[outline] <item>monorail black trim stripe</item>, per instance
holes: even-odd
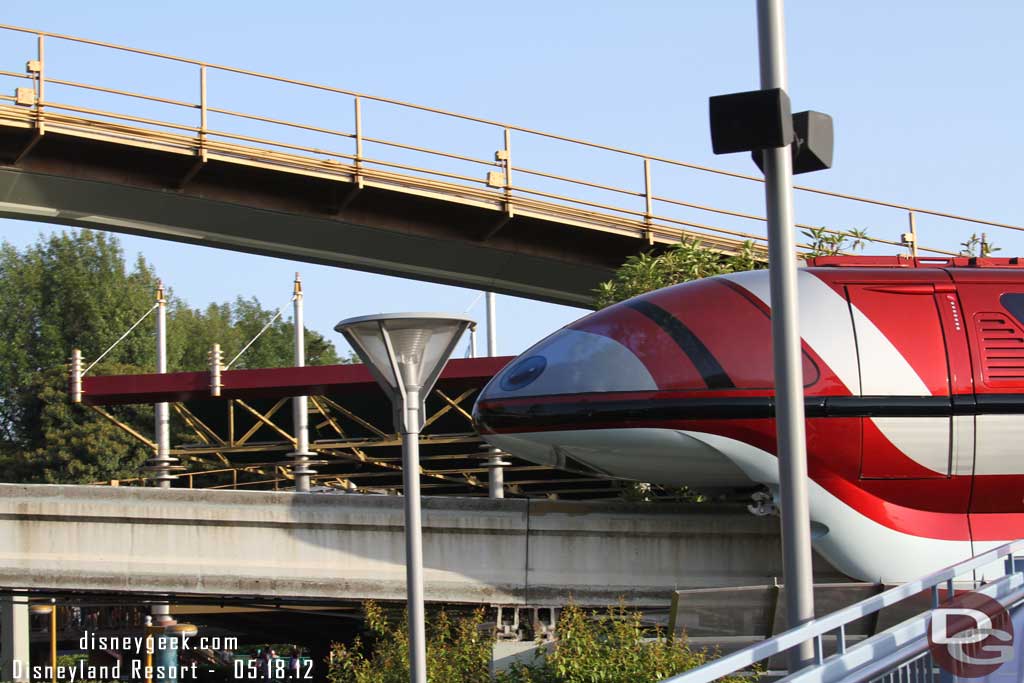
[[[774,397],[712,397],[657,399],[602,400],[598,397],[587,401],[525,404],[482,401],[477,407],[477,418],[482,427],[496,430],[524,427],[585,427],[592,424],[644,423],[680,420],[729,419],[759,419],[775,417]],[[965,395],[950,397],[912,396],[805,397],[805,413],[807,418],[838,417],[945,417],[956,415],[1024,414],[1024,395],[1007,394],[1003,395]]]
[[[631,308],[649,319],[666,332],[689,358],[702,377],[709,389],[726,389],[735,388],[735,384],[714,356],[698,337],[680,320],[664,309],[648,301],[636,301],[626,304]]]

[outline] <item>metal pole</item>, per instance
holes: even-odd
[[[489,477],[488,481],[489,489],[489,498],[494,499],[500,499],[504,498],[504,466],[511,464],[502,460],[502,450],[495,448],[489,449],[489,457],[486,465],[489,470]]]
[[[771,318],[775,383],[775,407],[780,484],[783,566],[788,628],[793,628],[814,618],[813,580],[807,483],[806,445],[804,415],[801,346],[798,324],[797,270],[795,252],[791,154],[789,146],[765,150],[765,191],[767,215],[772,314]],[[787,88],[782,0],[758,0],[757,5],[761,82],[762,89]],[[795,672],[813,659],[812,641],[808,641],[790,652],[790,670]]]
[[[157,451],[156,458],[159,469],[156,477],[160,488],[170,488],[172,477],[169,472],[170,459],[169,454],[170,447],[169,424],[169,406],[168,402],[156,403],[155,412]],[[158,282],[156,295],[157,303],[156,341],[157,345],[157,372],[163,374],[167,372],[166,304],[165,294],[162,283]]]
[[[153,602],[150,609],[153,626],[162,628],[168,626],[173,625],[177,623],[171,615],[169,602]]]
[[[57,672],[57,607],[55,599],[51,599],[50,626],[50,659],[52,670],[52,683],[58,683]]]
[[[296,492],[309,492],[311,471],[308,466],[309,454],[308,425],[308,396],[295,396],[293,400],[293,419],[296,443],[292,466]],[[305,367],[303,295],[300,274],[295,273],[293,296],[294,350],[295,367]]]
[[[29,658],[30,628],[28,598],[25,593],[18,591],[0,598],[0,677],[20,683],[30,681]]]
[[[496,321],[495,296],[493,292],[486,292],[487,324],[488,328],[487,332],[488,356],[492,357],[497,355]]]
[[[909,211],[908,216],[909,226],[911,238],[911,255],[916,258],[918,254],[917,233],[915,215],[913,211]]]
[[[406,416],[403,432],[403,466],[406,558],[410,683],[427,683],[426,669],[425,616],[422,565],[422,538],[419,463],[420,402],[418,389],[407,388],[403,410]]]
[[[653,214],[653,194],[651,178],[650,160],[645,157],[644,161],[645,212],[646,238],[649,244],[653,246],[653,234],[652,230]]]
[[[145,621],[146,644],[145,651],[144,669],[145,675],[145,683],[152,683],[153,653],[155,641],[155,634],[157,630],[153,625],[153,621],[151,616],[146,616]]]
[[[207,69],[206,65],[200,65],[200,120],[199,143],[199,153],[200,161],[205,163],[207,159],[207,149],[208,111],[207,86]]]
[[[76,348],[72,350],[71,363],[71,377],[70,381],[71,387],[71,402],[77,404],[82,403],[82,355],[81,350]]]
[[[39,62],[39,71],[37,75],[37,98],[36,105],[37,123],[41,132],[42,128],[42,113],[43,109],[45,80],[44,35],[37,35],[37,58]]]
[[[470,328],[470,358],[477,358],[477,349],[476,330],[476,326],[473,324]]]

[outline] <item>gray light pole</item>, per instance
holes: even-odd
[[[488,483],[489,493],[489,498],[494,499],[499,499],[504,498],[504,467],[512,464],[503,460],[501,456],[506,455],[500,449],[489,446],[482,447],[487,453],[487,459],[484,465],[489,471]]]
[[[296,492],[309,492],[311,476],[315,471],[310,469],[308,427],[308,397],[303,395],[294,397],[292,401],[294,430],[296,441],[296,445],[291,464]],[[293,289],[294,362],[296,367],[305,367],[303,294],[300,275],[296,272]]]
[[[780,485],[784,583],[786,593],[787,625],[790,629],[814,618],[813,579],[807,482],[807,473],[801,347],[798,323],[797,269],[795,255],[791,149],[787,146],[764,150],[765,193],[767,213],[775,387],[775,407]],[[783,7],[783,0],[757,0],[761,89],[787,88]],[[790,670],[795,672],[813,658],[812,645],[809,641],[791,651]]]
[[[411,683],[426,683],[426,653],[419,464],[419,435],[425,419],[425,400],[466,328],[473,324],[472,318],[428,313],[399,313],[351,318],[336,324],[335,330],[342,333],[392,401],[396,431],[402,432],[405,530],[410,677]]]
[[[170,454],[169,415],[169,403],[161,402],[154,405],[156,446],[154,456],[145,461],[143,471],[162,488],[169,488],[176,476],[173,472],[185,469]],[[167,333],[165,289],[158,280],[156,292],[156,351],[157,373],[167,373]],[[79,373],[76,379],[73,375],[73,391],[81,392],[80,380],[83,373]],[[80,399],[80,393],[72,399]]]
[[[155,422],[157,450],[156,455],[156,478],[160,488],[169,488],[174,477],[170,473],[169,467],[172,463],[169,453],[170,442],[169,431],[169,404],[165,402],[155,404]],[[162,283],[158,282],[157,287],[157,308],[156,331],[157,353],[157,373],[167,373],[166,304],[166,300]]]
[[[496,309],[495,294],[487,291],[486,296],[487,324],[487,346],[488,350],[487,355],[491,357],[497,356],[496,316]]]

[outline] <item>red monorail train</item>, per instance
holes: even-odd
[[[862,580],[893,582],[907,580],[1024,534],[1024,260],[1001,258],[818,257],[798,272],[811,513],[816,548],[842,572]],[[534,462],[660,484],[736,490],[759,486],[777,492],[768,272],[750,271],[681,284],[636,297],[587,316],[538,343],[499,373],[482,392],[474,411],[481,432],[492,445]]]

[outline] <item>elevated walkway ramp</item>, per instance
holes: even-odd
[[[336,87],[132,47],[0,24],[0,36],[12,46],[0,65],[0,216],[135,234],[475,288],[577,306],[593,306],[594,289],[630,256],[687,240],[724,254],[766,255],[765,217],[760,214],[762,178]],[[1019,226],[797,185],[796,190],[810,195],[801,229],[813,235],[870,242],[885,251],[907,247],[916,255],[954,255],[965,236],[995,229],[1019,231]],[[884,227],[868,236],[818,226],[847,222],[852,210],[858,223]],[[122,77],[142,64],[168,76],[140,85]],[[730,207],[708,205],[710,197],[729,197]],[[169,84],[194,84],[186,96]],[[912,231],[906,239],[900,230],[909,222]]]
[[[808,622],[688,672],[665,679],[662,683],[710,683],[726,676],[753,671],[755,666],[784,667],[786,656],[807,642],[813,643],[814,662],[780,677],[786,683],[945,683],[960,679],[1003,681],[1020,681],[1024,620],[1024,573],[1016,560],[1024,551],[1024,539],[999,547],[909,583],[888,590]],[[879,620],[885,611],[907,618],[866,638],[858,639],[866,619]]]

